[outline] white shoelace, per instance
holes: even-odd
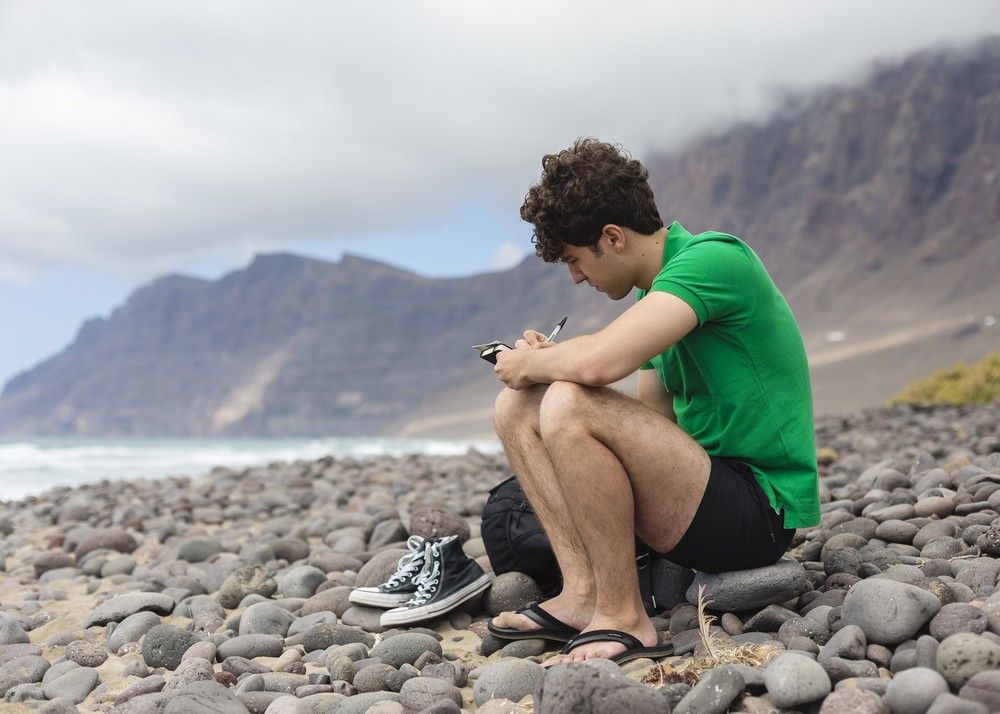
[[[414,581],[417,585],[417,590],[407,603],[405,607],[417,607],[426,603],[435,594],[440,578],[440,543],[432,543],[428,548],[429,552],[427,563],[433,567],[425,567],[421,573]]]
[[[407,543],[410,553],[399,559],[397,569],[384,584],[385,587],[396,587],[410,578],[424,566],[425,539],[417,535],[409,536]]]

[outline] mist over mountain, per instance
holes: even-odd
[[[746,125],[703,139],[677,154],[646,157],[664,221],[678,219],[692,232],[715,229],[739,234],[759,253],[796,313],[809,352],[818,413],[877,404],[915,377],[959,359],[974,359],[1000,343],[1000,329],[986,319],[1000,312],[1000,62],[1000,39],[967,50],[923,53],[899,65],[876,68],[862,85],[829,88],[795,101],[766,123]],[[492,396],[499,388],[488,364],[477,358],[470,345],[496,338],[512,340],[527,326],[545,329],[568,312],[566,337],[598,329],[632,302],[613,303],[585,286],[573,287],[564,269],[530,257],[511,270],[455,279],[431,279],[352,255],[334,263],[285,254],[267,254],[214,282],[169,274],[134,292],[109,318],[86,321],[67,349],[10,380],[0,396],[0,434],[152,435],[481,434],[489,432]]]

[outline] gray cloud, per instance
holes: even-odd
[[[873,59],[892,59],[933,43],[962,42],[1000,28],[1000,6],[993,2],[798,2],[736,3],[456,2],[42,2],[27,0],[0,5],[0,281],[55,261],[110,268],[138,276],[162,272],[209,251],[272,248],[308,236],[344,237],[401,228],[483,195],[515,206],[538,172],[540,155],[587,133],[622,142],[636,153],[675,148],[692,137],[743,119],[764,117],[785,91],[858,78]]]

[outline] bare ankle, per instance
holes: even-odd
[[[558,597],[575,602],[587,602],[594,603],[596,589],[592,583],[582,582],[576,582],[572,583],[566,582],[564,585]]]
[[[591,621],[591,627],[607,628],[607,623],[613,623],[616,629],[624,629],[630,631],[634,631],[653,628],[652,622],[644,610],[626,609],[616,609],[612,611],[603,611],[599,609],[594,612]]]

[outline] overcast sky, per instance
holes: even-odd
[[[764,118],[786,92],[860,80],[874,60],[893,61],[923,47],[963,43],[1000,30],[998,2],[604,2],[246,2],[60,2],[0,0],[0,321],[6,333],[0,356],[0,382],[65,346],[84,317],[106,315],[136,287],[163,272],[186,272],[212,278],[245,265],[256,251],[288,250],[336,260],[346,249],[432,275],[458,275],[510,266],[530,250],[530,229],[516,215],[524,193],[540,172],[540,156],[586,134],[620,142],[640,156],[674,149],[701,133],[722,129],[737,120]]]

